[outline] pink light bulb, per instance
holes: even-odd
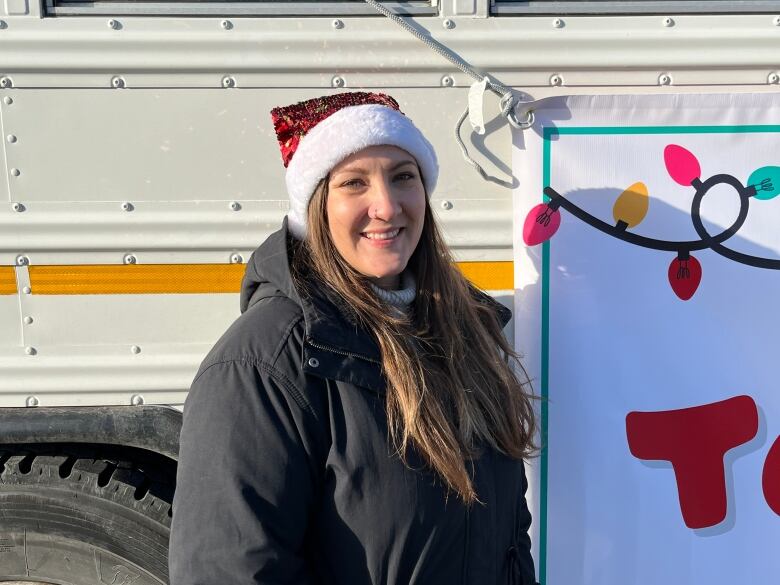
[[[533,246],[544,242],[552,237],[560,226],[561,218],[560,213],[558,209],[551,209],[547,203],[540,203],[531,209],[526,218],[523,227],[523,238],[526,245]]]
[[[675,182],[684,186],[690,186],[701,174],[701,168],[698,160],[690,151],[678,145],[670,144],[664,148],[664,160],[668,173]]]

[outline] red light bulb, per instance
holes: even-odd
[[[684,186],[690,186],[701,174],[701,168],[698,160],[690,151],[678,145],[670,144],[665,147],[664,152],[664,160],[668,173],[675,182]]]
[[[525,220],[523,227],[523,239],[527,246],[533,246],[544,242],[552,237],[560,226],[561,217],[558,209],[552,209],[548,203],[540,203],[530,210]]]
[[[678,257],[673,260],[669,267],[668,274],[668,278],[671,286],[676,295],[682,300],[689,300],[695,293],[701,281],[702,273],[702,269],[700,264],[697,259],[692,256],[681,253]]]

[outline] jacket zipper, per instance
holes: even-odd
[[[333,347],[324,345],[314,341],[310,338],[306,338],[306,342],[312,346],[318,349],[332,352],[341,355],[361,359],[373,363],[381,365],[380,361],[374,359],[364,355],[351,352],[347,352]]]

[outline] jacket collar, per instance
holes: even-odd
[[[301,294],[294,285],[289,267],[289,251],[292,237],[288,229],[288,220],[285,216],[281,229],[271,234],[253,253],[248,262],[242,282],[240,297],[240,309],[242,314],[262,299],[277,296],[287,297],[298,305],[303,313],[305,334],[302,367],[305,372],[354,384],[379,392],[384,391],[385,383],[381,375],[379,347],[370,334],[350,321],[337,299],[333,299],[322,286],[311,286],[308,294]]]
[[[384,391],[385,383],[381,371],[381,357],[379,348],[374,338],[350,319],[345,306],[322,286],[312,286],[309,294],[302,295],[295,287],[289,270],[289,248],[292,236],[288,229],[288,220],[285,216],[281,229],[273,233],[251,254],[242,282],[240,297],[240,309],[242,313],[262,299],[275,296],[284,296],[298,304],[303,313],[305,328],[303,367],[306,372],[366,387],[379,392]],[[474,288],[477,300],[492,307],[496,312],[503,328],[511,317],[512,312],[487,294]]]

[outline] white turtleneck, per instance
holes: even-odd
[[[416,296],[416,281],[411,271],[407,269],[401,273],[401,289],[397,290],[386,290],[377,286],[373,283],[370,283],[372,289],[378,297],[392,306],[397,307],[402,310],[406,310]]]

